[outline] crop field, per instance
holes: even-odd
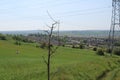
[[[120,80],[120,57],[114,55],[112,56],[105,54],[105,56],[99,56],[95,54],[95,52],[89,49],[76,49],[65,47],[59,47],[56,53],[52,56],[51,61],[51,80]],[[14,41],[4,41],[0,40],[0,80],[47,80],[47,68],[42,57],[45,56],[43,57],[47,58],[47,49],[36,48],[34,43],[29,44],[25,43],[24,43],[20,46],[16,46],[14,43]],[[16,54],[16,52],[18,49],[20,53]]]

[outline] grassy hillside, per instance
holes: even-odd
[[[51,76],[52,80],[120,80],[120,57],[116,56],[111,57],[110,55],[100,56],[96,55],[94,51],[90,50],[82,49],[76,49],[61,47],[60,46],[56,53],[52,56],[51,65]],[[20,46],[16,46],[13,41],[1,41],[0,39],[0,80],[47,80],[47,77],[46,66],[42,58],[42,56],[45,56],[47,59],[47,50],[45,49],[36,48],[35,45],[36,44],[23,44]],[[20,51],[20,54],[16,54],[17,49],[18,50]]]

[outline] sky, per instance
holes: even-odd
[[[51,25],[53,22],[49,16],[47,12],[51,15],[53,19],[60,22],[60,30],[108,30],[110,29],[112,10],[111,3],[112,5],[112,0],[0,0],[0,31],[21,30],[44,30],[48,29],[47,25],[51,26]]]

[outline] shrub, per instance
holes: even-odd
[[[107,53],[112,53],[112,50],[109,48],[108,48],[104,51]]]
[[[65,47],[65,44],[61,45],[64,47]]]
[[[81,43],[79,46],[80,49],[83,49],[84,47],[83,43],[82,45]]]
[[[53,47],[53,44],[50,44],[50,47]],[[47,44],[47,46],[48,46],[48,45]]]
[[[97,51],[97,48],[95,47],[94,46],[93,51]]]
[[[102,49],[98,49],[96,53],[98,55],[99,55],[103,56],[104,54],[103,50]]]
[[[118,55],[120,56],[120,48],[116,48],[113,50],[113,54]]]
[[[120,42],[117,42],[113,45],[117,46],[120,46]]]
[[[20,47],[21,44],[18,40],[17,42],[16,40],[15,45],[19,45]]]
[[[22,39],[20,35],[19,35],[15,35],[12,37],[14,40],[21,41]]]
[[[40,45],[36,44],[36,48],[40,48]]]
[[[72,45],[72,48],[75,48],[75,45]]]
[[[47,45],[46,44],[44,41],[40,46],[40,48],[44,49]]]
[[[7,40],[6,36],[5,36],[1,34],[0,35],[0,40]]]
[[[26,43],[35,43],[33,41],[26,38],[25,37],[22,41]]]

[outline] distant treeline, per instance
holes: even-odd
[[[80,30],[76,31],[75,30],[71,31],[59,31],[60,36],[64,36],[67,35],[65,36],[79,37],[108,37],[109,34],[109,30],[84,30],[78,31]],[[5,34],[20,34],[25,35],[34,34],[38,34],[38,33],[42,34],[46,34],[47,33],[43,30],[29,30],[31,31],[27,30],[29,31],[0,31],[0,33]],[[115,35],[118,36],[120,36],[120,31],[116,31]],[[54,34],[58,32],[56,31],[54,31]]]

